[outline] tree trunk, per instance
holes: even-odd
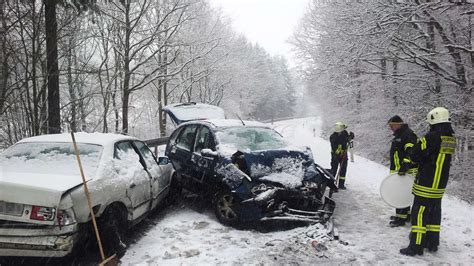
[[[433,54],[435,54],[436,50],[435,40],[434,21],[431,17],[429,24],[428,22],[428,35],[429,37],[426,44],[427,48],[432,51]],[[434,82],[435,82],[434,86],[434,90],[436,93],[440,93],[441,91],[441,82],[439,76],[435,74],[434,77]]]
[[[87,127],[86,118],[87,116],[85,102],[85,97],[84,92],[82,89],[78,89],[77,91],[78,95],[78,102],[76,107],[76,111],[78,111],[80,115],[80,130],[83,132],[87,132]]]
[[[163,85],[162,89],[163,99],[163,106],[169,105],[168,104],[168,95],[167,88],[168,80],[164,79],[163,80]],[[168,49],[165,48],[164,53],[164,62],[163,75],[165,75],[165,77],[168,73],[168,58],[167,53]],[[160,136],[165,136],[166,134],[166,128],[167,120],[167,116],[162,114],[162,118],[161,122],[163,127],[162,133],[164,134]]]
[[[129,100],[131,91],[130,90],[130,80],[131,76],[130,69],[130,41],[131,33],[130,10],[130,0],[126,0],[124,4],[125,14],[125,45],[124,50],[125,48],[124,55],[124,75],[123,86],[122,93],[123,91],[122,108],[122,133],[127,135],[128,131],[128,120]]]
[[[103,105],[104,109],[103,114],[103,127],[102,132],[104,133],[108,133],[108,122],[107,117],[109,109],[108,101],[109,100],[105,98],[108,97],[108,92],[107,94],[103,96]]]
[[[40,35],[39,23],[40,19],[36,20],[36,13],[33,17],[34,21],[32,41],[32,81],[33,103],[33,135],[40,135],[39,106],[38,84],[37,77],[37,70],[39,59],[41,54]],[[33,10],[36,10],[36,4],[35,6],[36,1],[33,1]]]
[[[46,134],[48,133],[48,129],[47,124],[48,124],[47,119],[48,119],[47,108],[47,103],[46,95],[47,87],[46,89],[46,84],[45,82],[42,88],[41,97],[40,97],[42,105],[41,106],[40,112],[41,128],[41,132],[42,134]]]
[[[392,62],[393,68],[393,83],[395,84],[397,83],[398,67],[398,59],[394,59]]]
[[[114,84],[112,92],[112,105],[114,112],[114,132],[119,132],[119,124],[120,120],[119,115],[119,111],[117,107],[117,93],[118,89],[116,88],[121,88],[122,86],[121,82],[118,78],[122,76],[120,72],[121,70],[120,63],[116,63],[115,67],[115,71],[119,72],[120,74],[115,75],[114,82]],[[115,62],[120,62],[120,57],[117,51],[114,51],[114,58]]]
[[[60,105],[59,82],[58,56],[57,45],[57,31],[56,8],[56,0],[44,0],[45,8],[45,22],[46,44],[46,49],[48,80],[48,133],[52,134],[61,132],[60,117]]]
[[[163,122],[163,116],[164,116],[163,112],[162,89],[160,85],[162,79],[159,80],[158,91],[158,96],[157,94],[158,100],[158,120],[160,133],[160,137],[165,136],[166,132],[166,126]]]
[[[122,107],[122,132],[120,133],[127,134],[128,132],[128,114],[129,102],[130,94],[128,90],[124,90],[123,92]]]
[[[7,87],[8,75],[8,58],[6,48],[6,18],[4,14],[5,1],[1,0],[0,3],[0,18],[1,22],[0,29],[0,114],[2,114],[4,107]]]
[[[117,106],[117,101],[116,97],[117,93],[117,89],[119,86],[117,77],[114,81],[114,89],[112,93],[112,103],[114,111],[114,117],[115,115],[114,122],[114,131],[115,133],[119,131],[119,112]]]
[[[473,37],[472,33],[474,30],[474,26],[472,23],[472,15],[469,15],[469,36],[468,40],[469,46],[468,46],[471,51],[473,48]],[[471,68],[474,69],[474,53],[471,52],[470,54],[470,58]],[[471,84],[474,89],[474,77],[471,77]],[[472,90],[472,89],[473,88],[469,89]]]
[[[381,76],[382,80],[386,80],[387,71],[387,67],[386,60],[384,57],[382,60],[381,58]]]
[[[70,123],[70,127],[71,131],[76,132],[77,132],[77,122],[76,124],[77,118],[76,120],[77,113],[76,115],[77,98],[75,90],[75,86],[73,80],[73,76],[72,69],[73,61],[76,61],[72,58],[74,57],[75,50],[73,50],[73,42],[72,38],[75,38],[71,36],[70,36],[68,41],[67,56],[66,54],[67,60],[67,80],[70,97],[71,111]]]

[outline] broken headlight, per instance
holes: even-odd
[[[273,186],[262,183],[251,188],[251,191],[253,195],[257,195],[268,190],[273,189]]]

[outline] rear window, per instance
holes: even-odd
[[[0,165],[2,169],[12,172],[28,172],[42,174],[70,175],[79,173],[78,164],[72,143],[40,143],[33,142],[29,143],[20,143],[13,146],[0,155]],[[79,143],[78,148],[80,152],[81,162],[86,176],[91,176],[95,175],[103,148],[101,145]]]

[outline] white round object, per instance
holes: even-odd
[[[412,193],[412,188],[414,180],[413,176],[408,174],[404,175],[400,175],[397,173],[388,176],[383,180],[380,186],[380,194],[383,200],[389,205],[396,208],[404,208],[408,207],[412,205],[414,199],[414,195]]]

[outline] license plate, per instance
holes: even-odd
[[[17,216],[22,216],[24,206],[23,204],[19,204],[6,202],[0,201],[0,214],[3,214]]]

